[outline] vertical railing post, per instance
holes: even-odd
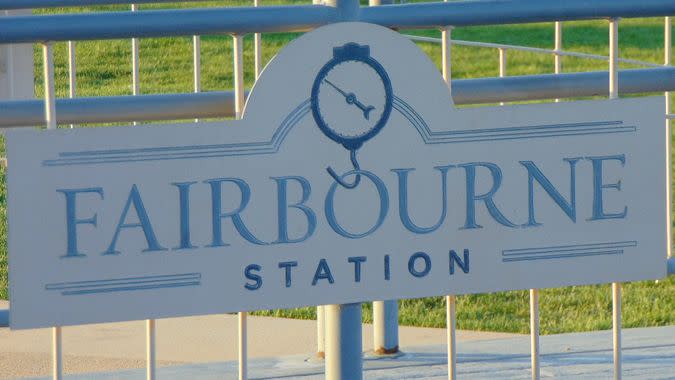
[[[506,49],[502,48],[498,48],[499,56],[499,77],[505,77],[506,75],[507,54]],[[504,102],[500,102],[500,105],[504,105]]]
[[[243,115],[243,111],[245,103],[244,82],[243,53],[243,35],[233,35],[233,68],[235,100],[235,119],[241,119]],[[240,380],[247,379],[247,312],[238,312],[238,350],[239,368],[238,375]]]
[[[664,24],[664,66],[671,66],[672,46],[672,26],[671,17],[665,17]],[[666,144],[667,152],[671,153],[671,143],[672,139],[671,126],[671,119],[668,118],[668,115],[672,114],[671,97],[671,93],[666,91],[664,95],[665,99],[666,127]],[[672,223],[672,160],[668,160],[667,183],[668,184],[667,191],[667,223]],[[667,247],[672,247],[672,234],[667,234]],[[665,256],[669,257],[672,252],[669,248]]]
[[[325,336],[326,332],[325,319],[325,306],[320,305],[316,307],[317,321],[317,352],[316,356],[320,359],[325,359]]]
[[[52,42],[45,42],[42,47],[43,57],[44,102],[45,110],[44,114],[46,129],[51,130],[56,129],[55,100],[54,70],[53,47]],[[52,328],[52,378],[55,380],[62,380],[62,333],[60,325]]]
[[[195,94],[201,92],[201,61],[200,57],[201,45],[200,35],[194,35],[193,38],[193,86]],[[199,122],[199,119],[195,117],[195,122]]]
[[[555,30],[554,43],[554,52],[555,50],[554,59],[554,73],[559,75],[562,71],[562,58],[559,52],[562,51],[562,32],[563,34],[562,27],[562,22],[556,21],[554,25]],[[558,102],[561,100],[557,97],[554,102]]]
[[[139,38],[131,38],[132,50],[132,95],[138,95],[140,91],[139,78]],[[131,11],[135,13],[139,9],[137,4],[131,4]],[[132,125],[136,125],[138,124],[135,120]]]
[[[385,301],[377,301],[373,302],[373,350],[376,355],[381,355],[394,354],[399,352],[398,334],[398,304],[397,300],[387,300]]]
[[[540,333],[539,324],[539,289],[530,289],[530,326],[531,362],[532,380],[539,380],[540,376],[539,349],[539,337]]]
[[[155,319],[147,319],[146,322],[146,380],[154,380],[156,377],[156,336]]]
[[[254,76],[256,80],[259,76],[261,71],[262,60],[261,55],[261,33],[255,33],[254,36]],[[254,7],[259,7],[259,0],[254,0]]]
[[[52,327],[52,376],[53,380],[61,380],[63,371],[62,370],[62,334],[61,327]]]
[[[621,283],[614,282],[612,285],[612,305],[613,349],[614,380],[620,380],[622,376],[621,339]],[[618,35],[618,28],[619,18],[612,18],[609,22],[609,99],[617,99],[619,95],[618,60],[619,56]]]
[[[54,69],[53,46],[51,42],[45,42],[42,49],[43,55],[44,102],[45,108],[45,123],[47,129],[55,129],[57,124],[56,122],[55,109],[55,96],[54,73]]]
[[[455,295],[448,295],[445,297],[446,303],[446,321],[447,343],[448,380],[456,380],[456,313],[455,309],[456,303],[456,299]],[[442,73],[450,94],[452,97],[451,72],[451,40],[452,26],[447,26],[441,29],[442,39],[441,37],[442,57]]]
[[[325,335],[326,331],[325,326],[325,306],[320,305],[316,307],[317,329],[317,351],[316,355],[318,359],[325,359]],[[312,0],[313,5],[319,5],[323,4],[323,0]]]
[[[67,46],[68,44],[68,61],[69,83],[69,98],[74,98],[76,95],[76,60],[75,41],[68,41]],[[70,124],[70,128],[74,128],[74,124]]]
[[[326,305],[326,326],[327,330],[326,347],[325,376],[326,380],[362,380],[362,336],[361,321],[362,313],[361,304],[355,303],[353,304],[331,305]]]

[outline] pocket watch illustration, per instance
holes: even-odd
[[[333,49],[333,57],[319,71],[312,86],[310,102],[313,116],[321,132],[335,142],[340,144],[350,152],[350,159],[355,171],[361,170],[355,154],[367,141],[374,137],[386,125],[392,109],[393,93],[390,80],[382,65],[370,55],[370,46],[348,43]],[[326,169],[338,184],[350,189],[356,187],[361,180],[358,172],[353,183],[346,183],[330,166]]]

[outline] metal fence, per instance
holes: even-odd
[[[256,79],[261,72],[261,32],[306,31],[325,24],[343,21],[358,21],[374,23],[393,28],[417,29],[430,28],[441,29],[442,39],[409,35],[412,40],[441,45],[443,77],[451,87],[455,104],[471,104],[593,96],[616,98],[621,94],[665,92],[665,122],[668,129],[672,118],[670,91],[675,89],[675,69],[671,65],[672,46],[671,15],[675,14],[675,3],[671,0],[624,0],[602,1],[568,0],[563,3],[532,0],[500,0],[421,3],[379,6],[393,2],[384,0],[370,0],[371,7],[360,7],[358,0],[326,0],[319,4],[296,6],[259,7],[259,0],[253,0],[253,7],[156,10],[139,10],[139,4],[172,2],[165,0],[0,0],[0,10],[111,4],[129,4],[131,12],[69,14],[3,17],[0,21],[0,44],[42,43],[45,91],[44,100],[0,101],[0,127],[45,125],[50,130],[61,124],[99,123],[132,121],[194,119],[218,117],[241,117],[246,95],[243,78],[243,35],[254,32],[254,70]],[[75,41],[131,38],[132,62],[132,96],[94,97],[76,98],[76,78]],[[140,95],[138,37],[193,36],[193,93]],[[545,22],[555,22],[554,49],[548,49],[450,39],[452,28],[458,26]],[[621,17],[664,17],[664,65],[619,57],[618,24]],[[200,34],[232,34],[234,55],[234,90],[221,92],[201,92]],[[609,57],[563,50],[563,20],[608,19]],[[451,80],[450,45],[470,46],[497,50],[499,78]],[[398,350],[397,301],[374,301],[374,351],[385,354]],[[509,51],[522,51],[550,55],[554,61],[554,74],[507,77],[506,57]],[[53,44],[57,41],[68,41],[69,98],[55,99]],[[612,286],[613,308],[614,378],[621,379],[621,285],[615,282]],[[530,319],[532,379],[539,379],[539,344],[538,289],[530,289]],[[446,298],[447,312],[448,379],[456,379],[455,296],[449,294]],[[608,61],[608,72],[562,73],[561,58],[567,56]],[[155,320],[146,320],[147,379],[155,379]],[[247,378],[246,313],[239,313],[239,379]],[[62,378],[61,327],[53,327],[53,379]],[[323,305],[317,308],[317,351],[322,357],[325,347],[325,322],[327,311]],[[619,62],[639,65],[645,68],[618,71]],[[675,273],[675,258],[667,262],[670,275]],[[7,310],[0,312],[0,325],[7,322]]]

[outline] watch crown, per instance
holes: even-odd
[[[333,57],[337,59],[365,58],[370,56],[370,49],[368,45],[360,45],[356,43],[350,42],[342,46],[333,48]]]

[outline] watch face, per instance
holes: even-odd
[[[385,74],[379,72],[377,68],[379,64],[370,62],[373,60],[349,60],[332,61],[321,71],[316,79],[315,87],[317,91],[314,99],[319,118],[317,122],[325,124],[319,127],[328,129],[329,137],[351,149],[356,149],[366,139],[372,136],[373,131],[382,127],[388,116],[391,106],[391,87]],[[371,136],[365,136],[370,132]]]

